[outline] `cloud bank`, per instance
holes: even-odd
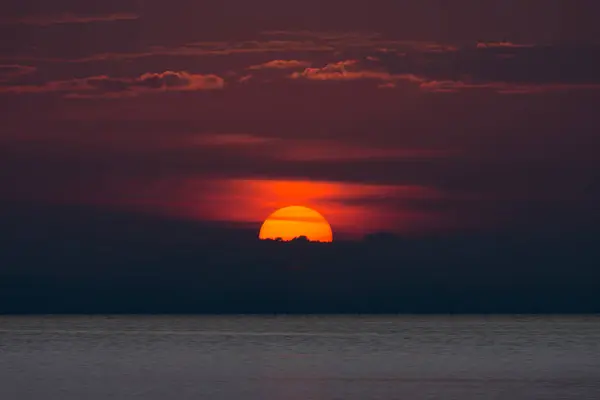
[[[193,42],[181,44],[153,46],[130,53],[98,53],[76,58],[56,58],[16,57],[6,62],[12,70],[4,74],[12,77],[32,72],[31,67],[17,67],[26,64],[69,64],[72,69],[105,66],[109,68],[116,63],[130,62],[140,65],[140,72],[149,69],[146,65],[151,57],[154,70],[162,70],[164,59],[185,66],[187,61],[201,59],[211,63],[218,63],[217,73],[222,76],[236,76],[230,86],[250,81],[265,85],[289,80],[354,82],[364,80],[373,81],[378,87],[390,90],[409,84],[429,93],[449,93],[482,90],[503,94],[530,94],[600,89],[600,45],[523,44],[505,41],[479,41],[466,44],[387,39],[376,33],[280,31],[264,33],[254,40]],[[9,93],[64,91],[88,92],[98,90],[113,94],[117,93],[136,94],[145,87],[149,90],[199,90],[224,87],[224,81],[215,75],[195,75],[167,71],[167,76],[144,76],[134,79],[111,78],[103,75],[101,70],[97,77],[68,81],[52,82],[39,86],[0,87],[0,92]],[[134,18],[132,14],[117,14],[103,17],[52,18],[46,21],[86,20],[90,18]],[[0,69],[0,81],[3,75]]]

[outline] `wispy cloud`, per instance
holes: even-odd
[[[45,26],[60,24],[75,24],[99,22],[108,22],[121,21],[136,20],[140,18],[139,15],[132,13],[117,13],[109,14],[89,15],[70,13],[60,13],[62,14],[42,15],[32,15],[15,18],[0,18],[0,24],[17,24]]]
[[[500,41],[498,42],[477,42],[476,47],[481,49],[482,48],[527,48],[534,47],[534,45],[530,44],[519,44],[506,41]]]
[[[340,54],[348,52],[357,53],[364,53],[376,51],[387,52],[394,54],[414,51],[435,53],[457,51],[456,47],[450,44],[427,41],[393,40],[387,39],[376,33],[287,31],[264,32],[259,38],[252,40],[224,41],[203,41],[193,42],[171,46],[152,46],[138,52],[110,52],[94,54],[82,57],[68,59],[56,58],[46,58],[40,61],[82,63],[102,61],[115,61],[130,60],[151,57],[170,56],[181,57],[226,56],[241,54],[273,54],[282,53],[289,57],[289,53],[299,53],[303,56],[314,54]]]
[[[292,60],[273,60],[268,62],[261,64],[251,66],[247,69],[253,70],[270,69],[292,69],[310,67],[311,63],[306,61]]]
[[[160,91],[192,91],[222,89],[225,83],[222,77],[214,75],[202,75],[183,72],[166,71],[161,73],[146,73],[138,77],[130,78],[114,78],[107,76],[98,76],[60,81],[53,81],[38,85],[10,85],[0,86],[0,93],[42,93],[59,92],[68,97],[123,97]]]
[[[5,82],[18,77],[30,74],[36,71],[36,67],[24,65],[15,64],[10,65],[0,65],[0,82]]]
[[[290,31],[280,30],[263,32],[264,36],[273,38],[278,37],[284,38],[289,41],[311,41],[315,43],[326,44],[338,51],[342,51],[354,49],[376,49],[384,51],[396,52],[417,50],[420,51],[430,51],[434,52],[443,51],[456,51],[457,47],[451,44],[429,41],[387,39],[382,34],[374,32],[329,32],[307,31]]]
[[[450,156],[453,152],[445,150],[398,148],[392,148],[370,147],[347,144],[337,141],[313,141],[300,142],[282,149],[278,153],[277,157],[283,160],[292,161],[341,161],[364,160],[423,160],[444,158]]]
[[[106,62],[141,59],[151,57],[171,56],[176,57],[228,56],[240,54],[270,54],[296,52],[306,53],[307,52],[312,53],[316,52],[325,53],[333,52],[335,49],[328,45],[304,41],[303,42],[274,40],[264,41],[256,41],[225,42],[196,42],[175,46],[153,46],[145,50],[139,52],[125,53],[100,53],[78,58],[68,59],[54,58],[46,58],[40,61],[53,62],[86,63],[102,61]],[[28,59],[26,56],[22,59]]]
[[[193,137],[189,142],[192,144],[207,146],[216,146],[220,147],[237,146],[259,145],[262,144],[271,143],[277,139],[255,135],[244,133],[222,133],[220,134],[205,134]]]
[[[498,82],[484,82],[454,81],[450,80],[444,81],[424,81],[420,84],[420,88],[426,91],[442,93],[452,93],[464,90],[474,89],[485,90],[491,90],[501,94],[531,94],[551,92],[559,92],[581,90],[600,90],[600,83],[592,84],[571,84],[549,83],[545,84]]]
[[[221,133],[219,134],[204,134],[188,138],[182,145],[188,146],[195,145],[225,149],[233,149],[241,147],[252,147],[252,151],[265,157],[285,161],[340,161],[363,160],[420,160],[445,158],[456,154],[456,151],[421,148],[387,148],[354,144],[336,140],[296,139],[264,136],[252,134],[243,134]]]
[[[344,32],[326,31],[295,30],[294,30],[271,30],[262,32],[262,36],[275,37],[279,37],[298,38],[302,39],[311,38],[323,40],[366,39],[375,39],[383,37],[380,33],[374,32],[354,32],[348,31]]]

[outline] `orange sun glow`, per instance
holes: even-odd
[[[333,242],[333,236],[331,227],[327,220],[318,212],[310,208],[299,206],[290,206],[278,210],[271,214],[264,222],[260,230],[259,239],[280,239],[284,241],[289,241],[301,236],[307,237],[309,241],[328,242]]]

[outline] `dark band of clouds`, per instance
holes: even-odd
[[[159,67],[161,58],[195,59],[202,58],[222,58],[221,65],[225,69],[229,60],[234,60],[236,56],[246,55],[253,60],[264,60],[242,66],[232,61],[232,68],[218,73],[238,75],[231,81],[244,82],[254,78],[264,83],[291,78],[300,80],[348,82],[362,80],[372,80],[381,88],[392,89],[403,84],[415,85],[425,92],[448,93],[471,90],[486,90],[504,94],[525,94],[600,89],[600,45],[548,45],[524,44],[505,41],[480,41],[467,44],[459,44],[387,39],[375,33],[347,33],[291,32],[279,31],[266,33],[255,40],[199,42],[169,46],[154,46],[132,53],[99,53],[76,59],[45,59],[38,62],[103,64],[109,67],[114,63],[128,61],[141,63],[141,58],[154,57]],[[14,93],[65,90],[65,84],[47,85],[43,88],[2,88],[0,91]],[[118,79],[102,78],[99,86],[136,86]],[[14,59],[7,63],[16,65],[26,60]],[[80,84],[75,84],[76,91],[80,91]],[[128,14],[112,16],[134,17]],[[121,90],[108,90],[115,93]]]
[[[60,13],[62,14],[44,15],[31,15],[23,17],[13,18],[0,18],[0,25],[24,25],[47,26],[61,24],[77,24],[99,22],[130,21],[140,19],[139,15],[132,13],[118,13],[98,15],[86,15],[71,13]]]
[[[423,90],[431,92],[449,92],[473,89],[487,89],[504,93],[523,93],[588,89],[597,89],[600,82],[600,47],[592,45],[541,45],[503,41],[481,41],[464,44],[388,39],[377,33],[283,31],[265,32],[255,40],[191,42],[185,44],[152,46],[133,53],[99,53],[77,58],[50,58],[38,59],[24,55],[10,60],[9,64],[19,64],[23,62],[84,63],[107,63],[138,60],[150,57],[176,57],[180,58],[225,57],[244,54],[269,57],[260,63],[246,66],[249,70],[276,70],[306,68],[320,64],[324,71],[306,69],[304,77],[313,80],[344,80],[372,79],[380,80],[382,87],[391,88],[397,82],[405,80],[419,84]],[[115,19],[135,19],[136,14],[115,14],[99,16],[80,16],[68,14],[58,17],[29,17],[23,21],[47,23],[99,21]],[[327,74],[337,62],[349,60],[355,64],[347,66],[345,74]],[[292,58],[288,56],[296,53],[303,58]]]

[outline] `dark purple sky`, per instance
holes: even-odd
[[[576,229],[600,222],[600,137],[600,24],[596,23],[600,10],[598,1],[519,0],[303,1],[106,1],[102,2],[7,0],[0,7],[0,196],[5,200],[91,204],[207,220],[258,223],[277,207],[293,204],[313,206],[328,218],[337,232],[359,234],[380,230],[407,232],[473,229]]]

